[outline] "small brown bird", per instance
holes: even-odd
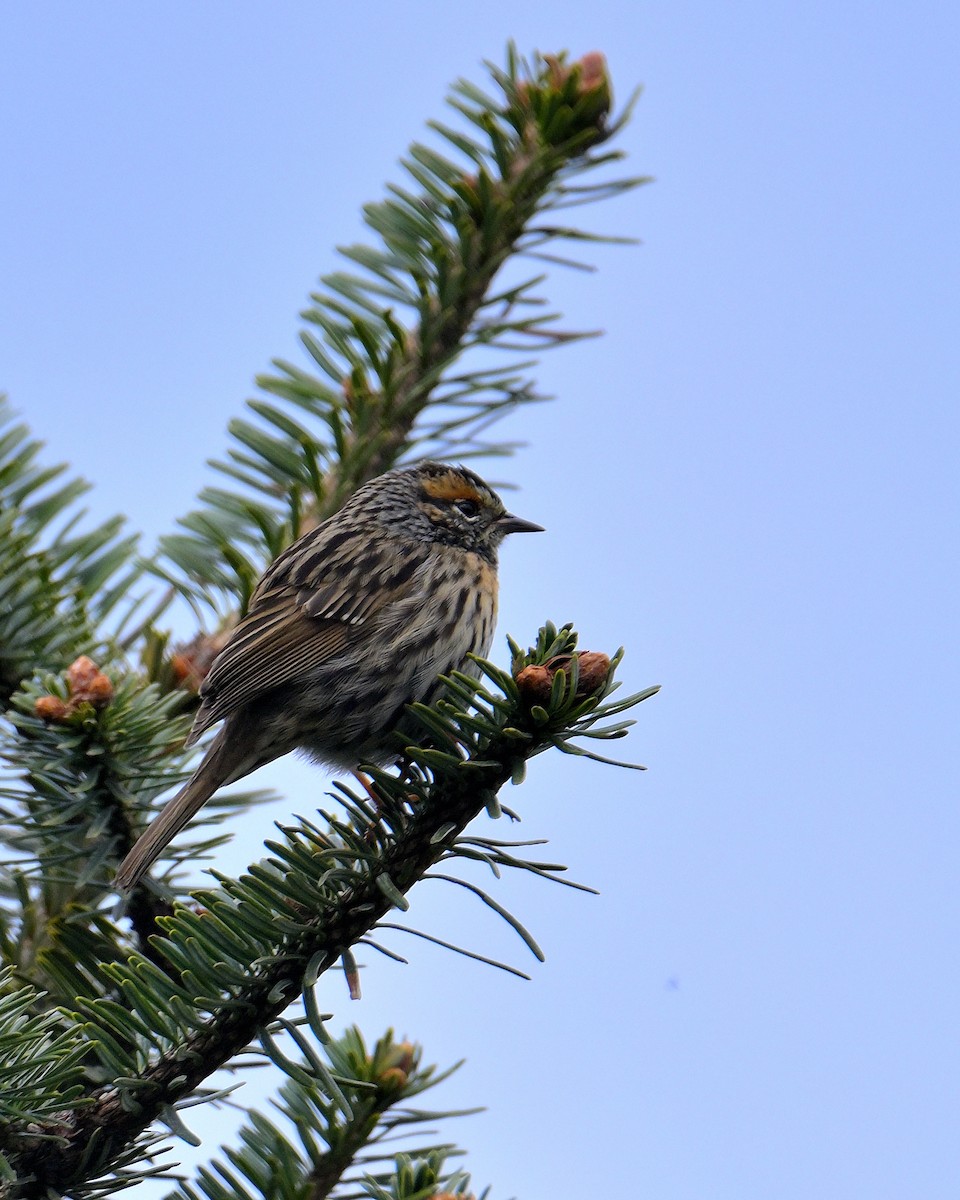
[[[363,762],[384,764],[397,755],[393,733],[418,734],[405,709],[412,702],[432,703],[443,691],[437,676],[455,671],[477,674],[467,655],[486,655],[491,645],[497,612],[497,550],[504,537],[512,532],[541,531],[542,527],[508,513],[494,490],[465,467],[427,462],[380,476],[358,490],[339,512],[286,549],[263,575],[243,616],[200,688],[201,704],[186,744],[194,744],[215,722],[224,721],[193,776],[147,829],[121,863],[115,883],[121,893],[130,890],[204,803],[219,789],[298,747],[319,762],[351,770]]]

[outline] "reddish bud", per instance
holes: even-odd
[[[522,697],[530,703],[543,703],[549,699],[551,688],[552,676],[547,667],[543,665],[527,665],[514,677]]]
[[[63,720],[68,712],[67,706],[60,698],[49,695],[38,697],[35,703],[34,710],[35,714],[42,719],[49,722],[58,722]]]
[[[599,52],[588,52],[579,61],[581,85],[581,90],[586,91],[601,87],[607,84],[607,72],[605,56]]]
[[[610,657],[602,652],[591,652],[587,651],[578,653],[578,678],[577,697],[591,695],[601,688],[606,681],[610,666]]]
[[[190,681],[190,686],[196,688],[200,684],[196,682],[192,663],[186,655],[181,653],[174,653],[171,658],[171,668],[175,682],[178,686],[183,685]]]
[[[197,691],[209,672],[214,661],[226,644],[232,631],[232,626],[213,634],[200,633],[189,642],[179,645],[171,656],[170,665],[176,684],[192,691]]]
[[[84,691],[82,698],[88,700],[94,707],[99,708],[105,707],[113,697],[114,689],[110,679],[102,673],[98,673],[90,682]]]
[[[561,655],[555,656],[542,665],[527,665],[514,677],[522,697],[530,704],[546,704],[550,697],[554,678],[559,670],[569,672],[573,657],[577,658],[578,674],[576,697],[581,699],[594,693],[602,687],[608,674],[610,663],[609,656],[601,652],[584,652],[574,655]]]
[[[88,657],[84,655],[77,658],[70,666],[67,671],[67,681],[69,690],[72,695],[76,693],[85,691],[100,672],[98,666]]]

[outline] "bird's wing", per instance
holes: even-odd
[[[427,547],[417,543],[394,543],[391,554],[383,555],[382,533],[374,540],[369,529],[358,530],[347,540],[342,531],[321,526],[310,535],[312,541],[296,543],[278,558],[259,583],[247,611],[216,660],[200,691],[202,702],[188,740],[195,741],[210,726],[262,694],[310,672],[320,664],[344,652],[365,636],[364,626],[383,609],[418,590],[414,576],[427,559]]]

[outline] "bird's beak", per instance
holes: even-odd
[[[504,535],[519,532],[544,532],[544,527],[509,513],[505,514],[496,520],[496,526],[499,532]]]

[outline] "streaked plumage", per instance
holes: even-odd
[[[405,711],[412,701],[432,702],[440,692],[439,675],[455,670],[473,671],[467,655],[488,653],[497,619],[497,547],[508,533],[541,528],[507,513],[501,500],[476,474],[464,468],[426,462],[414,468],[390,472],[361,487],[343,509],[283,552],[261,578],[247,611],[213,665],[200,690],[201,702],[187,744],[191,744],[220,720],[224,722],[194,775],[148,828],[121,864],[116,883],[121,892],[133,887],[166,846],[217,789],[298,747],[319,762],[351,770],[363,762],[386,763],[395,754],[393,731],[416,733]]]

